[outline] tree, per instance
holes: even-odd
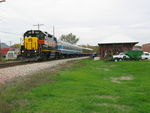
[[[65,35],[61,35],[60,40],[64,41],[65,42],[71,43],[72,44],[76,44],[79,40],[79,38],[78,38],[74,35],[72,33]]]
[[[12,48],[21,48],[21,44],[15,44],[10,47]]]
[[[134,47],[141,49],[143,47],[141,46],[137,45]]]

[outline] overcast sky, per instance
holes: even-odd
[[[141,44],[150,42],[150,0],[6,0],[6,3],[0,3],[0,31],[15,33],[15,34],[0,33],[0,39],[4,42],[9,43],[7,42],[11,41],[15,43],[19,42],[20,38],[22,38],[22,34],[27,30],[34,29],[38,29],[32,25],[35,24],[45,24],[41,28],[41,30],[47,31],[52,34],[52,28],[54,24],[56,33],[55,33],[58,39],[62,34],[72,33],[81,39],[78,44],[87,44],[96,45],[101,42],[109,42],[113,41],[117,42],[122,41],[139,41]]]

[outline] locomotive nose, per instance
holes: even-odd
[[[38,48],[38,38],[36,37],[26,37],[24,42],[25,44],[25,49],[30,50],[37,50]]]

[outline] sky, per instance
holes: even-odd
[[[8,44],[19,43],[22,36],[25,31],[33,29],[33,30],[38,28],[32,25],[39,24],[44,24],[40,29],[48,32],[52,34],[52,29],[55,25],[55,35],[58,39],[62,34],[67,34],[72,33],[81,39],[79,40],[78,44],[84,44],[97,45],[98,43],[109,42],[118,42],[122,41],[124,42],[131,41],[135,41],[140,42],[139,45],[146,43],[150,43],[150,0],[6,0],[6,3],[0,3],[0,37],[1,41]]]

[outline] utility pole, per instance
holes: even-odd
[[[13,41],[9,41],[10,45],[11,48],[12,42]]]
[[[37,24],[32,26],[37,26],[39,31],[41,29],[39,28],[45,24]]]
[[[22,45],[22,38],[20,38],[20,45]]]
[[[55,38],[55,27],[53,25],[53,35]]]

